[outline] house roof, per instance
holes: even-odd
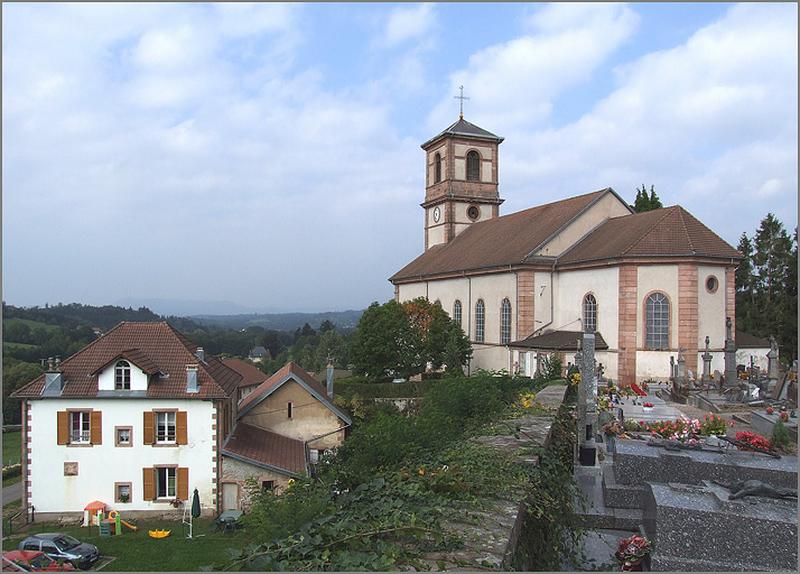
[[[303,441],[294,439],[248,424],[237,422],[233,430],[222,447],[222,454],[242,461],[275,470],[284,474],[296,476],[306,473],[306,462],[305,445]]]
[[[259,384],[265,381],[268,377],[265,373],[249,362],[236,358],[226,358],[221,360],[224,365],[240,374],[242,378],[239,382],[239,387],[248,387]]]
[[[66,382],[61,394],[61,398],[98,397],[98,375],[104,366],[126,353],[132,362],[141,368],[136,359],[143,362],[152,373],[146,393],[146,398],[213,399],[234,396],[237,391],[241,375],[223,364],[217,357],[209,356],[203,361],[199,361],[195,355],[197,346],[166,322],[123,322],[59,364],[59,370]],[[44,374],[12,393],[14,397],[35,399],[40,398],[44,385]],[[187,393],[186,365],[198,365],[199,392]]]
[[[433,246],[390,278],[391,282],[414,279],[432,275],[504,266],[525,263],[539,247],[587,208],[606,194],[615,193],[611,188],[601,190],[542,205],[507,215],[472,224],[446,244]]]
[[[756,348],[760,349],[764,348],[769,349],[771,346],[769,339],[757,336],[737,330],[735,333],[735,346],[737,349]]]
[[[548,351],[575,351],[577,348],[577,343],[581,338],[582,333],[577,331],[567,331],[555,330],[510,343],[509,347]],[[603,337],[599,332],[595,332],[595,350],[606,350],[609,348]]]
[[[421,145],[422,149],[426,147],[431,143],[445,136],[463,136],[494,141],[498,143],[502,142],[504,138],[498,136],[463,119],[462,117],[438,134]]]
[[[558,258],[558,265],[582,262],[630,257],[695,256],[731,259],[741,259],[741,254],[683,208],[677,205],[665,208],[608,219]]]
[[[139,349],[128,349],[123,351],[95,370],[92,374],[97,374],[103,370],[112,363],[115,363],[119,360],[125,360],[133,364],[147,374],[151,375],[159,372],[158,366],[143,352]]]
[[[258,357],[266,355],[267,351],[267,349],[263,346],[257,346],[250,350],[249,356],[253,356]]]
[[[310,374],[294,362],[289,362],[244,398],[239,405],[239,412],[238,417],[240,418],[288,381],[293,380],[302,386],[341,419],[351,425],[351,419],[328,399],[326,388]]]

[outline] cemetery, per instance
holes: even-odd
[[[581,494],[576,497],[575,508],[586,534],[581,545],[582,563],[565,565],[574,569],[678,571],[761,571],[797,569],[797,362],[783,373],[779,367],[777,348],[773,339],[766,374],[736,363],[729,321],[724,373],[711,373],[710,356],[706,348],[703,373],[698,377],[686,370],[682,353],[671,359],[670,381],[632,385],[628,390],[600,378],[594,357],[594,334],[583,334],[576,358],[578,392],[575,479]]]

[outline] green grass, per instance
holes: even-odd
[[[21,435],[20,431],[14,431],[12,432],[6,432],[2,433],[2,450],[3,454],[2,465],[5,466],[11,464],[15,464],[20,462],[21,452]]]
[[[10,351],[23,349],[31,349],[36,347],[36,345],[32,344],[13,342],[3,342],[4,349]]]
[[[98,527],[59,527],[53,524],[33,524],[26,533],[3,540],[3,551],[15,549],[22,538],[32,533],[57,531],[69,534],[81,541],[96,545],[103,556],[117,557],[101,571],[197,571],[204,566],[214,566],[216,570],[222,569],[230,560],[228,548],[240,549],[249,542],[249,533],[245,530],[239,530],[232,534],[224,534],[211,529],[211,519],[197,519],[194,524],[194,539],[186,539],[181,522],[162,520],[137,521],[140,530],[134,532],[123,527],[124,535],[100,538]],[[148,529],[172,529],[172,535],[164,539],[153,539],[148,536]]]

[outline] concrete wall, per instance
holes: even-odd
[[[242,422],[302,441],[308,441],[317,436],[332,432],[344,425],[339,417],[296,382],[290,379],[267,398],[241,417]],[[324,449],[339,446],[344,441],[344,430],[313,441],[309,444],[310,448]],[[288,402],[292,402],[292,418],[288,418]]]
[[[140,369],[134,365],[131,361],[127,361],[131,367],[130,369],[131,379],[131,386],[130,390],[135,391],[147,391],[148,376]],[[109,390],[113,391],[115,388],[115,368],[117,360],[104,369],[98,376],[98,390]]]
[[[39,512],[60,512],[81,511],[91,501],[100,500],[119,510],[168,511],[172,508],[168,502],[143,501],[143,468],[159,465],[175,465],[189,468],[189,494],[197,487],[203,508],[214,507],[214,461],[215,453],[213,406],[210,401],[192,400],[96,399],[59,399],[30,401],[30,482],[31,502]],[[90,409],[102,412],[102,445],[88,446],[57,445],[57,412],[69,409]],[[187,412],[188,444],[180,446],[155,446],[143,444],[143,412],[154,409],[177,409]],[[133,426],[132,447],[115,447],[114,426]],[[132,497],[129,503],[115,503],[115,482],[131,482]],[[64,462],[78,462],[78,476],[64,476]]]
[[[725,266],[714,266],[698,265],[698,349],[705,349],[705,336],[710,337],[710,349],[715,350],[724,350],[725,338],[725,279]],[[712,276],[717,279],[717,290],[712,293],[708,291],[706,285],[707,279]],[[702,366],[702,359],[698,364]]]
[[[613,194],[608,193],[593,205],[548,242],[537,254],[545,256],[558,256],[571,247],[592,230],[609,218],[629,215],[630,211]]]

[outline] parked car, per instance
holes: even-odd
[[[2,553],[2,572],[44,572],[75,571],[74,567],[70,562],[56,561],[40,551],[15,550]]]
[[[100,555],[97,547],[91,544],[81,542],[71,536],[60,533],[43,533],[29,536],[22,540],[18,546],[19,550],[41,551],[49,557],[55,560],[63,560],[71,562],[76,568],[87,569],[99,559]]]

